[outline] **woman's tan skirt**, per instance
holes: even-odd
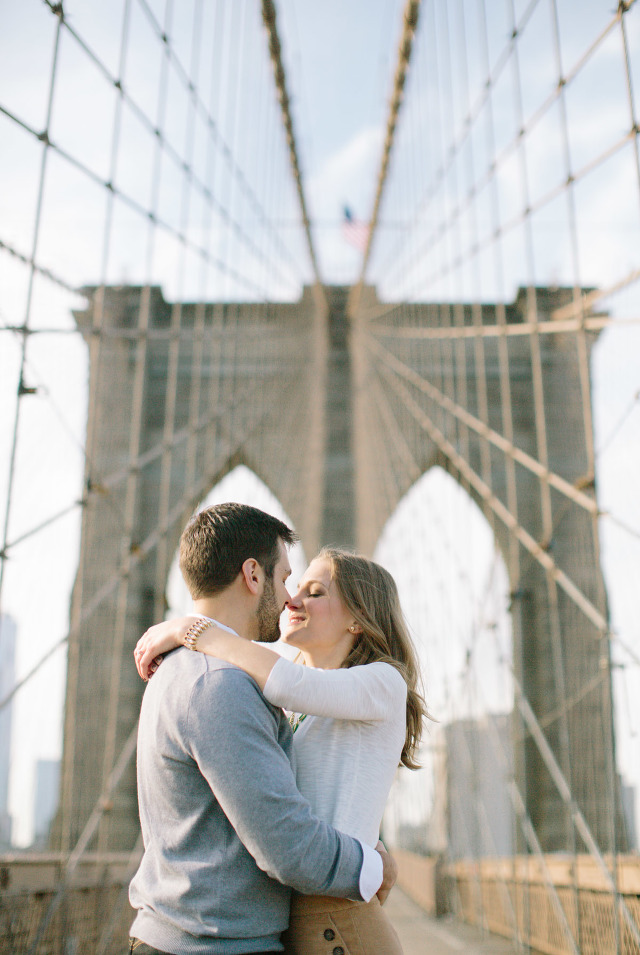
[[[397,935],[376,897],[367,903],[329,897],[297,895],[293,894],[289,929],[282,937],[286,955],[402,955],[402,948]]]

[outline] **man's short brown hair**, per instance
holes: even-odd
[[[267,576],[271,579],[279,557],[279,541],[289,545],[299,540],[292,529],[276,518],[252,506],[229,502],[206,508],[194,514],[182,533],[179,554],[179,566],[192,598],[197,599],[216,595],[232,584],[247,559],[253,558],[262,566]]]

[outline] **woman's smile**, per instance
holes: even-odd
[[[288,616],[288,624],[287,629],[298,626],[306,622],[306,615],[302,614],[298,612],[289,611]]]

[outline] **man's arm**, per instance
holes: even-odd
[[[358,841],[336,830],[313,815],[310,806],[298,791],[290,762],[277,740],[277,721],[255,684],[245,673],[233,667],[206,672],[199,678],[191,693],[185,743],[242,843],[260,868],[279,881],[303,893],[329,895],[368,900],[379,889],[383,879],[383,867],[378,854]]]

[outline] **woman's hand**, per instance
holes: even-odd
[[[164,654],[177,647],[183,645],[184,637],[194,622],[193,616],[179,619],[165,621],[148,629],[139,640],[134,651],[134,658],[138,672],[143,680],[149,680],[162,661]]]

